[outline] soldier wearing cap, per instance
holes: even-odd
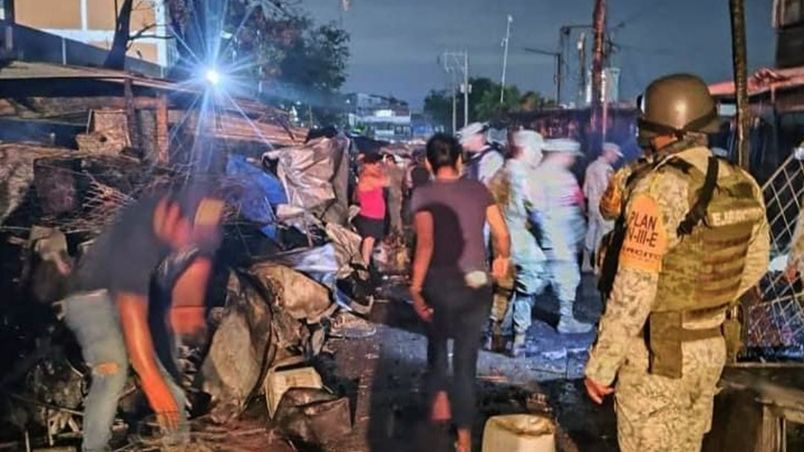
[[[532,220],[538,227],[541,247],[546,256],[550,283],[560,302],[560,319],[556,329],[561,333],[584,333],[591,330],[592,325],[580,322],[575,319],[573,311],[577,288],[581,280],[578,258],[586,231],[586,227],[583,209],[584,201],[583,193],[570,169],[577,158],[581,155],[579,142],[568,139],[554,139],[546,141],[543,147],[544,159],[534,174],[533,180],[538,181],[538,186],[532,186],[534,205]],[[529,322],[530,310],[519,310],[524,304],[515,305],[514,317],[516,325],[518,319]]]
[[[507,277],[497,281],[491,312],[491,330],[485,348],[490,350],[501,348],[502,338],[514,337],[511,353],[517,357],[524,349],[527,330],[531,323],[531,308],[536,294],[541,293],[547,281],[546,268],[546,258],[543,252],[538,246],[530,222],[534,207],[532,184],[536,182],[535,172],[542,158],[542,149],[544,142],[540,134],[529,130],[521,130],[511,134],[511,158],[507,160],[503,169],[492,180],[490,189],[503,214],[511,236],[511,247],[513,264]]]
[[[611,179],[614,172],[613,166],[623,155],[618,144],[607,142],[603,144],[601,155],[586,168],[583,190],[588,203],[588,226],[585,243],[585,253],[583,262],[584,268],[588,268],[591,264],[593,257],[600,243],[602,236],[610,231],[614,223],[604,218],[600,212],[600,201]]]
[[[458,131],[457,135],[460,143],[464,151],[467,155],[465,167],[465,176],[471,179],[479,181],[488,186],[491,180],[504,165],[504,157],[495,147],[490,145],[487,138],[488,125],[483,123],[476,122],[470,124]]]
[[[615,393],[619,444],[621,451],[699,451],[704,433],[709,431],[716,385],[728,357],[734,357],[734,349],[726,346],[739,337],[739,324],[733,309],[739,297],[758,282],[767,269],[769,250],[768,228],[760,187],[746,171],[713,156],[707,146],[707,133],[717,131],[717,109],[704,81],[694,75],[680,74],[657,79],[646,89],[639,125],[640,141],[648,144],[655,158],[649,170],[624,193],[624,236],[612,288],[599,328],[598,336],[585,369],[587,394],[598,404],[609,393]]]

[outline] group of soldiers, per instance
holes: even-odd
[[[718,112],[706,84],[694,75],[678,74],[660,78],[650,84],[641,98],[637,137],[645,155],[614,173],[611,167],[618,150],[611,145],[587,171],[588,215],[584,215],[584,195],[570,171],[580,145],[570,140],[544,140],[535,132],[521,131],[511,134],[512,156],[496,175],[487,179],[511,231],[513,270],[510,281],[499,281],[488,345],[493,346],[495,337],[513,333],[512,354],[521,351],[534,297],[550,283],[560,301],[559,333],[579,333],[593,328],[576,320],[571,310],[580,278],[578,261],[588,217],[587,251],[597,255],[599,285],[606,305],[585,370],[585,386],[591,399],[600,404],[609,393],[615,396],[620,450],[627,451],[692,451],[701,449],[703,437],[710,427],[717,382],[727,361],[735,357],[740,335],[737,308],[739,298],[756,285],[769,268],[769,230],[761,189],[749,173],[715,154],[708,148],[708,134],[718,130]],[[468,165],[478,165],[480,180],[488,174],[487,151],[475,152]],[[596,183],[600,173],[607,184]]]
[[[489,350],[506,351],[515,357],[523,354],[535,299],[550,286],[559,300],[560,317],[556,329],[564,335],[591,332],[592,325],[578,321],[573,313],[577,289],[581,281],[581,268],[578,257],[583,252],[583,263],[588,264],[603,235],[613,227],[613,222],[602,217],[597,208],[614,170],[613,165],[623,156],[618,145],[605,142],[601,156],[588,166],[583,189],[571,171],[576,161],[582,155],[580,142],[567,138],[545,139],[535,131],[521,130],[510,133],[508,159],[485,139],[485,126],[476,122],[459,131],[462,146],[468,155],[466,176],[480,181],[488,186],[504,216],[511,236],[513,266],[507,278],[497,283],[485,346]],[[587,198],[590,210],[587,216]]]

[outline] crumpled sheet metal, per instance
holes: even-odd
[[[339,136],[334,138],[318,138],[301,147],[292,147],[268,152],[263,157],[271,159],[278,159],[278,175],[284,186],[291,206],[301,207],[320,216],[338,199],[333,183],[336,173],[337,160],[343,155],[349,141],[345,137]]]
[[[213,334],[209,351],[201,367],[201,389],[211,396],[212,409],[211,416],[217,422],[226,423],[241,413],[249,399],[261,389],[260,385],[269,368],[278,360],[315,348],[312,344],[314,336],[306,324],[319,322],[323,318],[332,314],[336,306],[331,300],[329,291],[323,286],[289,267],[271,262],[256,263],[246,270],[230,273],[227,289],[227,301],[218,326]]]
[[[327,288],[302,273],[284,265],[280,265],[273,262],[263,262],[252,265],[249,271],[263,287],[274,293],[276,305],[297,320],[305,320],[309,323],[318,323],[323,318],[331,315],[335,308],[330,292]]]
[[[332,223],[327,223],[325,227],[325,231],[335,249],[335,253],[338,265],[338,271],[337,275],[338,279],[344,279],[350,277],[353,271],[353,266],[358,265],[365,266],[360,250],[362,239],[358,234],[343,226]]]
[[[249,397],[260,380],[263,368],[267,368],[271,364],[264,362],[271,359],[269,351],[272,339],[272,320],[273,314],[269,304],[253,286],[241,280],[239,275],[231,273],[227,288],[227,303],[220,323],[213,335],[209,351],[201,367],[202,390],[210,395],[213,406],[212,417],[216,422],[226,423],[242,412]]]

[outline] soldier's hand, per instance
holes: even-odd
[[[588,396],[597,404],[602,404],[603,400],[607,395],[611,394],[615,391],[612,387],[600,384],[591,379],[587,377],[584,382]]]
[[[797,266],[797,262],[791,262],[786,268],[784,274],[784,278],[785,278],[787,282],[792,283],[796,278],[798,274]]]

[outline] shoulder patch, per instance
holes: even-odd
[[[657,273],[661,270],[662,261],[667,248],[667,236],[658,204],[652,197],[645,195],[638,195],[632,202],[628,210],[626,235],[620,254],[620,266]]]

